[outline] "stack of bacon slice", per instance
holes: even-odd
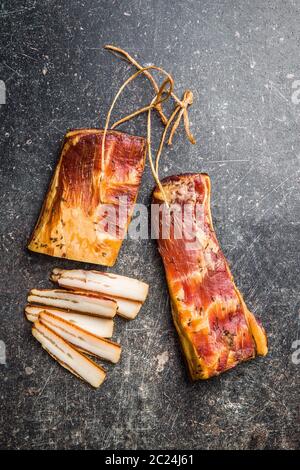
[[[114,324],[113,319],[117,313],[128,319],[135,318],[148,294],[148,285],[143,282],[128,277],[94,271],[53,269],[51,280],[68,289],[31,289],[28,298],[30,304],[26,306],[25,311],[27,319],[34,323],[32,332],[35,337],[49,353],[64,367],[95,387],[100,386],[106,375],[105,370],[88,358],[86,354],[115,363],[119,361],[121,352],[121,346],[107,338],[112,338]]]
[[[166,178],[162,182],[166,200],[157,187],[153,194],[153,202],[163,209],[158,219],[157,234],[159,250],[163,260],[171,299],[173,319],[178,333],[192,379],[207,379],[231,368],[242,362],[260,355],[267,355],[267,339],[264,329],[247,307],[235,284],[228,265],[218,243],[213,227],[210,209],[210,180],[207,174],[185,174]]]
[[[97,271],[73,270],[68,270],[54,269],[51,276],[51,280],[58,283],[59,286],[68,289],[77,289],[90,292],[94,296],[100,293],[100,297],[104,295],[117,303],[117,314],[128,319],[134,319],[140,310],[148,294],[148,285],[138,280],[131,278],[110,273],[106,273]]]

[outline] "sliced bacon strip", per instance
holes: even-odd
[[[44,349],[58,362],[65,368],[78,377],[89,383],[93,387],[98,388],[103,382],[106,376],[106,373],[104,369],[82,354],[49,328],[37,321],[33,324],[32,332],[33,336],[39,341]]]
[[[26,316],[29,321],[34,322],[38,320],[39,315],[42,311],[46,311],[58,317],[68,321],[74,325],[79,327],[97,336],[100,336],[106,338],[111,338],[113,333],[113,329],[114,323],[112,319],[98,317],[85,314],[81,314],[67,311],[55,308],[44,306],[30,305],[25,306],[25,312]]]
[[[75,290],[79,289],[92,293],[102,293],[107,297],[117,302],[117,314],[127,319],[131,320],[135,318],[139,312],[142,306],[142,302],[146,299],[149,286],[145,283],[132,278],[109,273],[105,273],[97,271],[73,270],[64,270],[55,268],[52,272],[50,279],[54,282],[67,289]],[[143,301],[139,301],[136,299],[143,299]]]
[[[149,285],[136,279],[110,273],[90,270],[65,270],[56,268],[52,270],[51,280],[58,283],[61,287],[68,287],[75,288],[97,292],[114,297],[118,297],[131,300],[138,302],[144,302],[148,294]]]
[[[143,304],[140,302],[138,302],[127,299],[116,297],[111,297],[112,299],[116,301],[118,306],[117,313],[119,316],[123,317],[128,320],[132,320],[136,317],[140,310]]]
[[[144,138],[109,130],[105,139],[104,168],[102,168],[102,146],[103,130],[95,129],[78,129],[66,134],[61,154],[39,217],[28,246],[31,251],[42,253],[53,256],[108,266],[112,266],[115,262],[132,215],[139,188],[144,167],[146,151],[146,143]]]
[[[116,315],[117,309],[117,302],[95,293],[76,291],[71,291],[59,289],[32,289],[27,299],[31,303],[35,303],[59,308],[76,312],[91,314],[103,317],[112,318]]]
[[[41,323],[49,328],[61,337],[82,351],[95,356],[109,361],[116,364],[119,361],[121,353],[121,349],[120,345],[107,339],[102,338],[92,334],[79,327],[74,325],[68,321],[62,319],[46,311],[44,311],[39,314],[39,321]]]
[[[219,374],[256,355],[267,355],[267,338],[263,328],[246,306],[240,293],[235,284],[227,262],[221,250],[213,228],[210,207],[210,180],[207,174],[186,174],[166,178],[162,183],[169,207],[164,202],[161,192],[156,188],[153,194],[153,202],[166,212],[158,217],[157,231],[159,250],[163,260],[170,294],[173,318],[187,362],[192,379],[205,379]],[[183,236],[178,235],[183,231]]]

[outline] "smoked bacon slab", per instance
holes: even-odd
[[[66,134],[60,157],[38,220],[30,241],[28,247],[32,251],[42,253],[53,256],[108,266],[114,265],[132,215],[140,184],[145,162],[146,148],[145,138],[138,137],[115,131],[108,131],[105,140],[104,166],[102,170],[102,145],[103,131],[95,129],[81,129],[72,131]]]
[[[219,374],[257,355],[267,355],[267,338],[263,328],[246,306],[241,294],[235,284],[228,265],[218,243],[213,227],[210,208],[210,177],[205,174],[185,174],[166,178],[162,182],[168,207],[164,202],[163,196],[158,188],[154,190],[153,201],[161,210],[156,228],[160,253],[164,264],[171,300],[172,314],[192,380],[206,379]],[[163,207],[169,218],[165,217]]]

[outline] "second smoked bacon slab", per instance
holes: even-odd
[[[157,232],[159,249],[164,264],[171,300],[172,314],[192,380],[207,379],[231,368],[241,362],[267,353],[267,341],[264,329],[249,310],[235,284],[227,262],[221,250],[213,228],[210,207],[210,180],[207,174],[186,174],[166,178],[162,182],[169,208],[168,209],[158,188],[153,192],[153,202],[166,209],[165,213],[178,214],[170,217],[168,224],[162,212],[159,217]],[[187,231],[181,230],[181,237],[179,228],[189,226]],[[169,234],[163,233],[169,224]],[[181,211],[173,211],[175,207]],[[189,210],[184,213],[184,207]]]

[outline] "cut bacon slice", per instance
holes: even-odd
[[[117,363],[120,359],[121,349],[120,345],[106,339],[93,335],[81,328],[46,311],[42,311],[39,315],[39,321],[44,325],[53,331],[61,337],[82,351],[113,363]]]
[[[106,376],[106,373],[104,369],[82,354],[51,330],[38,321],[33,324],[32,332],[33,336],[39,341],[44,349],[58,362],[65,368],[78,377],[84,380],[97,389],[102,384]]]
[[[115,297],[111,297],[112,299],[116,301],[118,306],[117,313],[120,316],[129,320],[133,320],[137,315],[142,307],[142,303],[122,298]]]
[[[106,338],[111,338],[113,333],[113,329],[114,323],[112,319],[104,318],[82,314],[70,312],[55,308],[51,308],[46,306],[26,305],[25,310],[26,316],[29,321],[34,322],[38,320],[39,315],[42,311],[46,311],[53,314],[58,317],[64,319],[68,321],[74,325],[79,327],[97,336],[100,336]]]
[[[95,293],[62,290],[58,289],[49,290],[45,289],[32,289],[27,299],[31,303],[35,303],[73,311],[96,315],[98,316],[112,318],[116,315],[117,307],[117,303],[113,300],[107,298]]]
[[[144,167],[146,151],[146,143],[144,138],[109,130],[105,136],[104,167],[102,169],[102,146],[103,130],[95,129],[78,129],[66,134],[60,158],[58,163],[38,220],[27,248],[33,251],[53,256],[108,266],[112,266],[115,262],[132,215],[139,188]]]
[[[207,174],[186,174],[167,178],[162,182],[169,208],[164,203],[161,192],[156,188],[153,195],[153,202],[166,212],[160,214],[157,230],[159,250],[164,263],[171,300],[173,318],[187,362],[192,379],[206,379],[229,369],[241,362],[252,358],[257,355],[267,355],[267,341],[264,329],[247,308],[239,291],[235,285],[228,265],[218,243],[213,227],[210,209],[210,180]],[[170,233],[165,235],[167,227]]]
[[[110,273],[106,273],[98,271],[76,270],[65,270],[55,268],[52,272],[51,279],[63,287],[87,290],[104,294],[114,297],[118,297],[139,302],[144,302],[148,294],[149,285],[136,279]]]

